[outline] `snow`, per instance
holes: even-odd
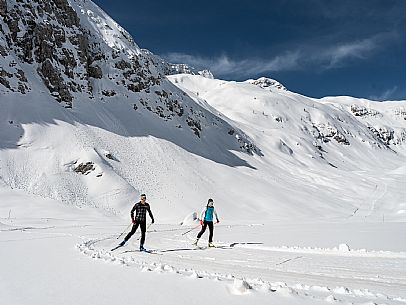
[[[406,300],[405,290],[406,246],[398,241],[406,232],[405,223],[385,223],[380,225],[360,222],[340,223],[270,223],[266,225],[229,223],[215,225],[215,243],[226,248],[196,249],[190,246],[197,229],[185,235],[181,234],[193,226],[174,224],[156,224],[150,227],[146,243],[147,248],[156,250],[157,255],[138,252],[137,233],[126,246],[110,253],[109,249],[120,241],[117,237],[127,226],[120,218],[103,215],[92,209],[81,209],[66,206],[61,203],[2,187],[1,191],[2,204],[0,210],[1,220],[0,241],[3,245],[0,251],[2,266],[0,293],[5,304],[22,304],[29,300],[29,304],[86,304],[96,302],[102,304],[123,304],[135,298],[144,304],[157,304],[163,302],[170,304],[187,303],[206,304],[208,295],[222,304],[245,304],[251,302],[258,304],[304,304],[322,304],[326,302],[363,304],[367,303],[404,304]],[[323,248],[329,245],[339,245],[338,240],[351,240],[354,249],[368,245],[364,251],[352,250],[348,253],[333,247]],[[207,232],[200,241],[203,246],[207,237]],[[250,245],[242,244],[248,241],[254,243]],[[226,246],[240,242],[232,247]]]
[[[91,28],[93,33],[97,33],[98,39],[105,42],[110,48],[120,51],[126,52],[129,57],[132,57],[141,53],[140,49],[136,44],[130,34],[118,24],[109,16],[107,14],[91,1],[77,1],[73,0],[69,3],[76,11],[81,13],[84,18],[80,18],[82,25],[86,28]]]
[[[344,252],[349,252],[350,250],[349,246],[346,244],[340,244],[338,248],[339,251]]]
[[[168,77],[173,83],[187,92],[198,102],[207,105],[228,118],[230,124],[242,129],[261,150],[264,156],[250,163],[257,171],[251,179],[258,179],[261,175],[270,187],[263,187],[249,193],[254,194],[255,202],[280,197],[272,203],[273,208],[281,202],[287,204],[296,198],[309,198],[309,202],[303,202],[289,210],[291,218],[293,212],[307,213],[312,217],[328,206],[337,213],[342,208],[353,206],[353,211],[342,212],[352,218],[372,217],[377,221],[388,221],[388,218],[402,220],[403,200],[397,195],[404,190],[398,182],[404,178],[405,169],[404,164],[404,138],[406,127],[405,120],[399,116],[406,102],[388,103],[367,102],[372,115],[358,117],[351,111],[351,105],[365,105],[366,101],[353,98],[327,98],[319,100],[309,98],[284,90],[269,91],[245,82],[230,82],[213,79],[205,79],[199,76],[182,74]],[[384,136],[384,130],[393,130],[393,139],[388,141],[387,145],[383,144],[384,137],[378,139],[367,129],[373,125],[378,125]],[[333,197],[341,201],[334,204],[331,200],[331,193],[339,190],[340,196]],[[340,137],[329,138],[331,133],[345,137],[347,144],[339,143]],[[259,195],[269,190],[268,195],[258,200]],[[379,112],[379,116],[373,115],[374,108]],[[294,186],[295,181],[302,186]],[[303,190],[306,194],[296,194]],[[285,198],[294,193],[293,198]],[[279,213],[273,209],[272,214]]]
[[[159,101],[144,93],[133,94],[105,78],[93,84],[97,89],[108,88],[117,90],[117,95],[108,98],[95,94],[93,99],[77,93],[73,109],[65,109],[52,98],[36,73],[35,66],[21,65],[33,90],[24,95],[0,88],[0,292],[2,304],[126,304],[133,301],[142,304],[205,304],[211,299],[220,304],[406,304],[406,188],[405,148],[406,144],[406,101],[380,103],[349,97],[310,98],[288,91],[278,82],[267,78],[237,82],[214,79],[209,72],[198,75],[179,74],[164,78],[151,90],[164,90],[177,97],[185,110],[185,115],[166,120],[144,109],[134,110],[134,104],[150,97],[151,106]],[[100,47],[103,52],[118,50],[123,59],[149,54],[137,46],[127,32],[91,1],[73,0],[69,2],[79,14],[82,26],[93,33],[93,39],[104,43]],[[139,232],[123,247],[111,252],[128,230],[130,209],[141,193],[146,193],[156,221],[148,230],[146,245],[153,253],[138,253]],[[207,231],[199,242],[199,249],[192,246],[199,229],[198,218],[208,199],[213,197],[221,222],[215,226],[214,242],[219,248],[207,248]],[[198,118],[202,128],[199,138],[190,130],[186,117]],[[0,62],[6,66],[14,59],[9,55]],[[118,73],[106,63],[102,71]],[[151,67],[151,74],[159,74],[158,68]]]

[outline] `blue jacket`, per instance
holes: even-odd
[[[201,219],[205,221],[213,222],[213,215],[215,215],[217,222],[218,220],[219,222],[217,213],[213,205],[212,207],[207,206],[206,207],[203,211],[201,215]]]

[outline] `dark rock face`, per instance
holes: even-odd
[[[69,109],[72,107],[72,97],[58,70],[54,68],[54,67],[49,59],[42,63],[41,67],[38,69],[38,73],[42,76],[43,81],[51,93],[56,93],[55,95],[58,101],[64,101]]]
[[[85,175],[89,174],[90,172],[95,170],[95,167],[93,162],[87,162],[85,163],[81,163],[73,170],[77,173],[79,173]]]
[[[53,11],[55,11],[55,15],[59,23],[63,24],[65,26],[70,27],[74,26],[79,27],[79,21],[80,21],[76,13],[69,4],[66,0],[52,0],[52,1],[57,9]]]
[[[282,90],[288,90],[283,85],[276,81],[275,80],[263,77],[262,77],[258,79],[251,82],[251,83],[264,89],[271,90],[272,88],[276,88]]]
[[[197,136],[200,138],[200,133],[202,129],[199,121],[197,121],[190,117],[189,116],[186,120],[187,123]]]
[[[391,143],[392,144],[396,144],[394,140],[395,140],[394,135],[394,131],[383,127],[379,127],[378,129],[371,126],[368,126],[368,128],[378,139],[383,142],[385,146],[389,147]]]
[[[373,109],[369,109],[363,106],[361,106],[353,104],[350,109],[352,113],[356,116],[360,117],[371,116],[382,116],[379,112]]]
[[[38,64],[38,72],[46,86],[59,102],[64,102],[66,106],[71,107],[73,99],[70,90],[74,81],[74,69],[77,65],[75,58],[79,54],[83,53],[86,54],[86,45],[78,45],[73,53],[64,44],[69,43],[76,44],[74,43],[81,40],[82,30],[80,27],[79,19],[76,13],[66,0],[47,0],[43,1],[37,0],[29,1],[25,0],[21,0],[14,4],[7,4],[4,0],[0,0],[0,15],[4,24],[8,27],[9,33],[4,36],[8,44],[7,48],[13,51],[21,62],[30,64],[34,63]],[[20,81],[17,92],[25,93],[29,87],[21,84],[28,81],[18,70],[16,76]]]
[[[111,97],[116,95],[116,92],[113,90],[103,90],[102,93],[104,96]]]
[[[4,70],[0,69],[0,84],[1,84],[7,88],[10,89],[10,84],[7,78],[11,78],[12,76],[13,75]]]
[[[320,141],[323,143],[327,143],[331,141],[331,139],[333,139],[338,143],[345,145],[350,145],[350,143],[341,131],[334,127],[328,124],[319,124],[317,125],[315,124],[311,127],[313,127],[313,131],[312,132],[315,139]]]
[[[4,16],[3,17],[6,15],[7,11],[7,5],[6,0],[0,0],[0,16]]]
[[[8,56],[7,49],[12,50],[22,63],[35,64],[39,65],[37,71],[46,86],[58,102],[64,103],[65,107],[71,108],[74,103],[74,93],[84,93],[91,97],[95,94],[92,83],[92,79],[101,79],[105,76],[99,63],[110,61],[112,66],[125,72],[110,79],[118,85],[123,86],[134,92],[139,92],[159,83],[156,77],[153,77],[148,67],[148,59],[135,57],[127,61],[121,58],[120,51],[112,49],[106,55],[102,49],[97,37],[81,26],[79,16],[66,0],[20,0],[14,4],[9,4],[4,0],[0,0],[0,20],[8,29],[8,34],[4,34],[7,46],[0,45],[0,55]],[[17,88],[12,88],[9,78],[16,76],[14,72],[3,68],[0,83],[5,87],[15,91],[26,92],[30,88],[22,83],[27,82],[27,78],[17,77],[20,81]],[[103,87],[99,93],[103,93]]]
[[[88,76],[93,78],[100,79],[101,79],[103,75],[102,71],[100,67],[96,65],[92,66],[88,66]]]
[[[0,55],[4,57],[8,55],[8,54],[3,46],[0,45]]]
[[[9,31],[0,31],[4,34],[7,45],[0,45],[0,53],[3,57],[8,55],[8,49],[14,53],[22,63],[37,64],[37,71],[46,86],[57,101],[62,103],[69,108],[74,105],[74,93],[81,92],[91,96],[95,94],[92,83],[92,79],[101,79],[105,76],[99,63],[111,61],[110,65],[126,72],[112,78],[118,85],[123,86],[134,92],[140,92],[159,82],[149,70],[146,58],[133,58],[131,62],[122,59],[119,51],[112,49],[107,53],[101,47],[97,37],[81,26],[80,19],[75,11],[69,4],[67,0],[20,0],[12,5],[4,0],[0,0],[0,25],[7,27]],[[11,87],[9,78],[17,77],[21,83],[28,82],[26,78],[3,68],[0,83],[5,87],[17,91],[26,91],[30,88],[19,83],[19,88],[26,88],[22,90]],[[125,79],[119,79],[123,74]],[[100,93],[104,90],[101,87]]]

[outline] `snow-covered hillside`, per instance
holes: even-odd
[[[70,205],[91,205],[108,212],[122,213],[130,202],[142,192],[148,193],[161,208],[161,219],[176,221],[191,210],[196,199],[201,200],[211,194],[212,187],[207,176],[198,170],[197,166],[210,167],[213,162],[223,167],[249,166],[248,162],[231,151],[240,151],[246,156],[261,153],[240,130],[238,139],[228,134],[229,130],[236,128],[195,102],[182,91],[170,83],[148,53],[140,50],[127,32],[90,1],[8,1],[2,2],[0,42],[2,53],[0,132],[0,177],[9,186],[63,201]]]
[[[405,181],[406,115],[405,117],[406,102],[393,102],[381,103],[344,97],[328,98],[319,100],[302,96],[288,91],[278,84],[274,87],[263,86],[264,78],[258,81],[234,82],[203,78],[199,76],[182,74],[169,77],[172,82],[191,96],[199,103],[213,108],[229,122],[244,131],[262,151],[263,157],[255,158],[249,163],[257,169],[252,178],[257,183],[249,193],[256,197],[266,194],[261,200],[269,202],[272,207],[280,204],[280,210],[288,210],[291,216],[296,213],[307,213],[312,217],[321,213],[333,217],[372,217],[376,219],[385,215],[395,219],[405,219],[405,205],[402,198],[404,195],[402,185]]]

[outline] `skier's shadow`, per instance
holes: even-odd
[[[235,243],[231,243],[229,246],[230,248],[231,246],[231,248],[236,246],[237,245],[261,245],[264,243],[260,242],[233,242]]]
[[[155,252],[159,253],[168,252],[185,251],[192,250],[203,250],[207,248],[194,248],[196,249],[190,248],[176,248],[174,249],[165,249],[161,250],[155,249],[156,250],[151,250],[151,252]],[[123,251],[122,254],[134,252],[140,252],[137,250],[125,250],[127,251]]]
[[[163,253],[168,252],[187,251],[199,251],[205,250],[210,248],[207,247],[199,247],[195,248],[184,248],[164,249],[160,250],[156,249],[151,251],[154,252]],[[237,245],[259,245],[264,244],[261,242],[235,242],[225,246],[217,246],[212,248],[215,249],[224,249],[224,250],[228,249],[232,249]],[[133,250],[128,250],[123,252],[122,253],[138,252],[139,251]]]
[[[169,249],[157,250],[157,252],[168,252],[185,251],[194,251],[203,250],[207,248],[176,248],[174,249]]]

